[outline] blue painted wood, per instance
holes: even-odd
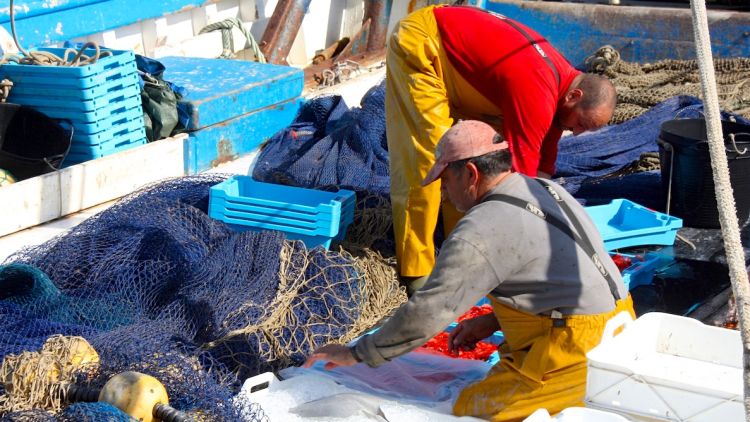
[[[60,11],[93,4],[103,0],[17,0],[14,2],[15,16],[16,20]],[[0,23],[8,22],[10,18],[10,7],[4,7],[0,9]]]
[[[610,44],[618,50],[624,60],[642,63],[665,59],[695,59],[695,51],[690,8],[672,8],[621,6],[550,2],[523,2],[511,0],[487,0],[486,9],[500,13],[517,20],[534,29],[546,38],[576,66],[582,65],[585,58],[603,45]],[[750,13],[723,11],[709,11],[709,27],[711,35],[713,54],[717,57],[737,57],[750,55]]]
[[[303,99],[298,97],[234,118],[228,121],[192,132],[186,145],[185,158],[186,169],[187,174],[193,174],[235,159],[244,154],[251,152],[273,135],[290,124],[296,116]]]
[[[167,67],[163,78],[187,89],[188,93],[182,102],[187,104],[191,119],[188,129],[192,130],[207,127],[250,112],[297,97],[301,94],[304,82],[304,75],[302,70],[286,66],[235,60],[209,59],[178,57],[166,57],[159,60]]]
[[[16,27],[19,39],[24,47],[42,46],[121,27],[141,21],[191,9],[213,1],[207,0],[171,0],[145,1],[119,0],[33,0],[16,2]],[[0,8],[0,23],[10,33],[9,14],[9,7]]]

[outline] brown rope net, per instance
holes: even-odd
[[[231,362],[231,366],[237,368],[239,377],[265,370],[282,368],[299,362],[300,357],[309,355],[312,350],[329,342],[334,331],[340,332],[335,341],[344,344],[367,332],[407,301],[406,290],[399,284],[394,257],[386,257],[372,248],[373,244],[386,238],[391,227],[390,204],[386,199],[369,196],[360,201],[355,217],[355,223],[349,229],[346,240],[337,250],[307,249],[301,241],[286,241],[280,255],[279,286],[275,297],[264,313],[260,324],[247,324],[243,328],[232,330],[221,338],[204,345],[205,349]],[[251,313],[248,308],[256,305],[249,304],[236,310],[227,320]],[[237,350],[251,350],[259,354],[258,359],[249,359]],[[301,320],[302,316],[311,316],[306,320]],[[247,344],[238,348],[238,342]]]
[[[22,411],[41,408],[52,411],[58,411],[62,408],[65,385],[73,383],[77,374],[84,373],[92,373],[97,369],[99,362],[98,354],[88,342],[81,337],[69,337],[57,335],[49,338],[39,351],[7,355],[0,366],[0,377],[5,393],[0,396],[0,415],[9,412]]]
[[[639,64],[622,60],[618,51],[610,45],[601,47],[585,61],[586,71],[594,73],[603,74],[612,80],[618,91],[618,103],[611,124],[617,124],[641,115],[651,107],[671,97],[678,95],[691,95],[702,99],[701,86],[697,60],[663,60],[653,63]],[[714,63],[716,75],[717,88],[722,109],[732,111],[750,119],[750,58],[730,58],[728,59],[715,59]]]

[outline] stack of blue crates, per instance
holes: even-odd
[[[329,249],[332,240],[342,240],[349,225],[353,222],[357,195],[353,191],[341,190],[333,192],[258,182],[247,176],[232,176],[231,178],[210,188],[209,217],[225,222],[238,231],[253,230],[275,230],[285,232],[288,239],[303,241],[308,248],[319,246]]]
[[[71,147],[64,165],[71,165],[101,157],[147,143],[146,137],[135,56],[132,51],[102,50],[113,53],[91,64],[74,67],[23,65],[11,63],[0,66],[0,78],[9,78],[14,84],[8,102],[29,106],[55,119],[66,119],[72,122],[74,131]],[[46,51],[62,57],[65,52],[63,48],[41,48],[37,51]],[[91,49],[83,53],[92,57],[96,52]]]

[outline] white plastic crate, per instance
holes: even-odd
[[[599,410],[580,407],[573,407],[565,409],[554,417],[551,416],[546,409],[539,409],[522,422],[628,422],[628,419],[616,414]]]
[[[707,325],[690,318],[660,313],[648,313],[633,321],[627,313],[621,313],[607,323],[601,343],[588,353],[588,376],[586,398],[587,406],[617,412],[631,419],[648,421],[721,422],[744,421],[742,365],[742,346],[739,332]],[[625,328],[619,335],[613,336],[618,327]]]

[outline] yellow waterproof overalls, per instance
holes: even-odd
[[[423,188],[420,184],[435,161],[434,154],[439,138],[452,126],[454,118],[483,120],[501,131],[500,110],[475,89],[453,68],[444,52],[433,11],[435,5],[418,10],[401,21],[390,40],[387,56],[386,98],[385,103],[391,179],[391,196],[398,268],[400,276],[419,277],[430,274],[435,262],[435,251],[433,237],[440,207],[440,183],[434,183]],[[453,228],[462,215],[449,204],[443,206],[443,222],[446,235]]]
[[[565,316],[562,323],[557,323],[549,316],[533,315],[509,307],[490,297],[494,312],[500,324],[505,337],[505,343],[500,347],[501,359],[490,371],[485,379],[467,387],[462,391],[454,405],[454,414],[461,416],[474,416],[497,421],[521,421],[540,408],[546,408],[550,414],[555,414],[568,407],[582,406],[586,388],[587,372],[586,353],[599,344],[606,322],[621,311],[629,312],[634,319],[633,300],[629,297],[618,301],[615,310],[602,314]]]

